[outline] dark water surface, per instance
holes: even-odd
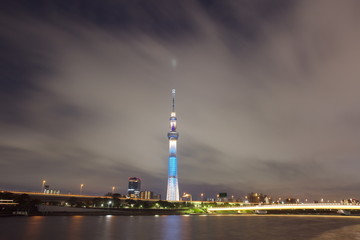
[[[247,240],[264,239],[290,240],[319,239],[336,239],[349,240],[360,239],[360,218],[346,216],[250,216],[215,215],[217,216],[68,216],[6,217],[0,218],[0,240],[86,240],[155,239],[163,240],[178,239],[182,240],[193,239],[224,239],[228,240],[237,239]]]

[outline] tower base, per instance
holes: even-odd
[[[169,201],[180,201],[179,196],[178,179],[175,177],[169,177],[168,180],[167,191],[167,195],[166,200]]]

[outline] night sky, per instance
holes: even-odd
[[[180,192],[191,192],[196,200],[202,191],[209,197],[222,191],[239,197],[249,192],[260,192],[274,196],[338,200],[351,197],[360,198],[360,26],[360,0],[302,0],[298,1],[220,0],[169,1],[165,0],[124,1],[106,0],[45,0],[21,1],[2,1],[0,12],[0,189],[40,191],[42,179],[46,179],[52,189],[59,189],[64,193],[78,193],[80,184],[85,184],[83,193],[101,195],[111,191],[111,186],[116,186],[116,192],[126,194],[128,177],[136,176],[142,178],[142,190],[150,190],[166,196],[168,144],[167,136],[171,106],[171,88],[177,88],[176,107],[179,134],[178,149],[179,184]]]

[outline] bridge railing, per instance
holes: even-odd
[[[296,204],[243,204],[235,206],[233,204],[232,206],[210,207],[215,209],[218,208],[236,208],[240,207],[244,208],[248,207],[250,208],[257,207],[261,208],[261,207],[278,206],[319,206],[359,206],[360,204],[358,203],[300,203]]]

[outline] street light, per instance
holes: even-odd
[[[112,194],[114,194],[115,186],[113,186],[112,189]]]
[[[84,184],[81,184],[80,187],[80,195],[82,195],[82,190],[84,186]]]
[[[42,192],[44,192],[44,188],[46,181],[47,180],[43,180],[42,183],[41,193]]]

